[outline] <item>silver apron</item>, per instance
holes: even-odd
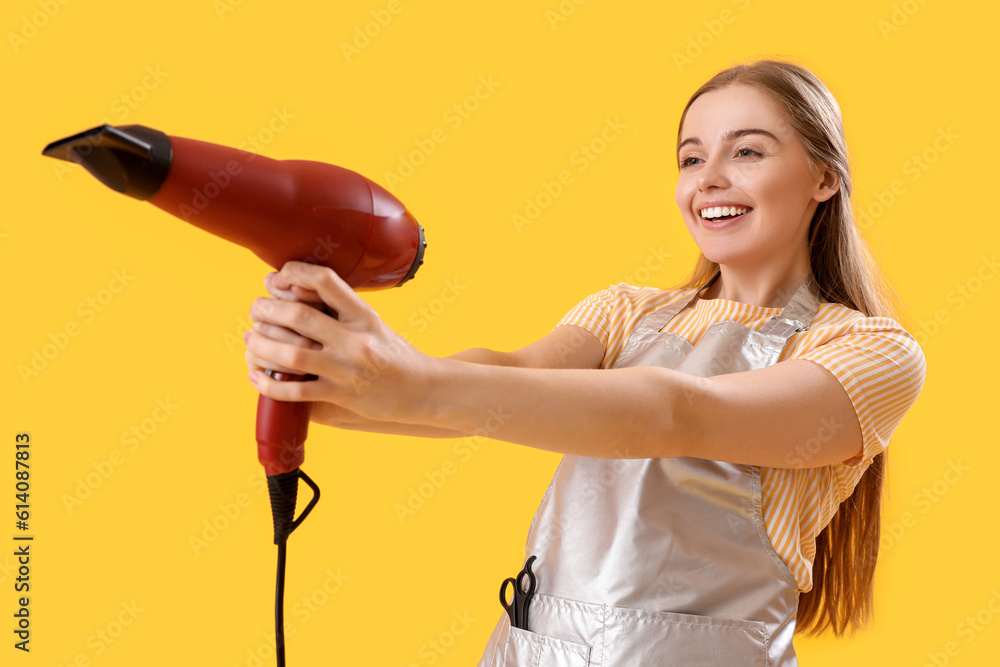
[[[531,524],[525,556],[536,555],[537,590],[530,604],[528,630],[513,627],[503,612],[478,667],[616,667],[645,665],[795,667],[797,662],[792,642],[798,603],[798,584],[771,544],[762,518],[761,467],[688,457],[641,459],[627,458],[628,443],[622,443],[615,459],[563,456]],[[659,366],[702,377],[759,369],[777,362],[791,334],[808,328],[821,301],[811,274],[798,288],[782,311],[755,331],[731,320],[712,324],[695,346],[682,337],[660,331],[678,312],[696,300],[700,288],[693,288],[670,306],[650,312],[631,333],[614,367]]]

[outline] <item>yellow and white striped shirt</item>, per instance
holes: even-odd
[[[844,386],[856,411],[863,435],[863,454],[836,464],[809,468],[761,468],[763,519],[774,549],[790,569],[802,593],[812,588],[812,566],[815,555],[815,538],[830,521],[840,503],[849,496],[874,456],[885,449],[894,431],[922,389],[926,372],[924,353],[914,338],[894,319],[866,316],[842,305],[822,301],[807,331],[792,334],[778,362],[790,359],[808,359],[828,369]],[[625,340],[645,315],[682,297],[683,290],[663,290],[617,283],[582,300],[554,326],[575,325],[589,330],[606,348],[601,368],[611,368],[621,354]],[[724,299],[697,299],[669,321],[662,331],[682,336],[694,345],[712,324],[730,319],[755,330],[783,309],[762,307]]]

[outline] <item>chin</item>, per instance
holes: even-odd
[[[732,264],[738,264],[749,259],[750,256],[746,248],[737,243],[731,244],[727,244],[711,243],[704,246],[699,246],[700,250],[707,260],[723,265]]]

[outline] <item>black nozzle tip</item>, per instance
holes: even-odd
[[[41,153],[46,156],[80,164],[100,181],[113,190],[144,201],[155,195],[165,180],[172,160],[172,148],[169,138],[165,133],[140,125],[113,126],[105,124],[48,144]]]

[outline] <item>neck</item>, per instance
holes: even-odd
[[[706,299],[724,299],[761,307],[780,308],[786,306],[791,297],[802,283],[810,272],[807,267],[799,266],[786,267],[770,266],[763,270],[746,271],[727,265],[720,265],[721,274],[712,285],[701,292],[699,298]]]

